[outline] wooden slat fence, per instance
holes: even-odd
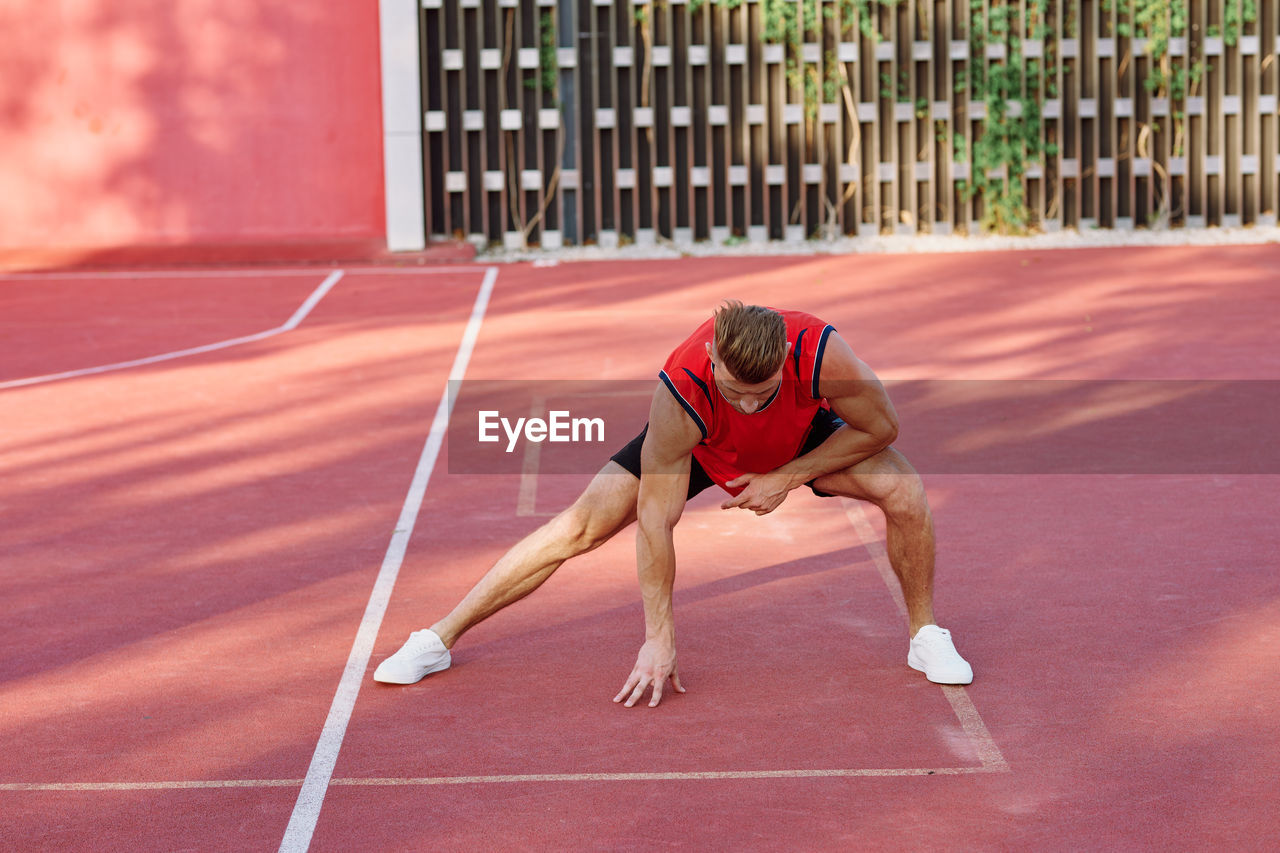
[[[477,235],[512,246],[707,240],[793,241],[846,235],[1115,228],[1275,225],[1280,186],[1280,64],[1277,60],[1280,3],[1275,0],[709,0],[701,2],[611,2],[600,0],[421,0],[427,231],[433,235]]]

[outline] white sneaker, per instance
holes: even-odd
[[[972,667],[957,652],[952,642],[950,632],[935,625],[925,625],[910,642],[908,663],[912,668],[925,673],[929,681],[941,684],[970,684],[973,678]]]
[[[414,684],[429,674],[449,668],[451,664],[451,654],[437,634],[429,629],[413,632],[402,647],[378,666],[374,675],[374,681],[393,684]]]

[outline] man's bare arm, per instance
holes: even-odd
[[[652,686],[651,708],[659,704],[668,677],[678,692],[684,692],[676,668],[675,629],[672,599],[675,571],[673,532],[685,505],[690,469],[691,451],[701,438],[699,430],[665,387],[660,385],[656,390],[651,407],[648,432],[642,450],[642,468],[637,509],[637,571],[644,605],[646,638],[627,682],[614,700],[630,707]]]
[[[870,368],[855,355],[847,343],[834,332],[828,339],[819,377],[819,393],[828,399],[832,410],[846,423],[817,448],[770,472],[746,474],[726,484],[732,487],[747,486],[738,496],[722,503],[722,508],[742,507],[763,515],[779,506],[790,491],[819,476],[850,467],[890,446],[897,436],[898,426],[897,416],[883,386]]]

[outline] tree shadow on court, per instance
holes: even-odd
[[[85,262],[111,257],[118,247],[281,242],[310,238],[375,240],[382,233],[381,123],[378,112],[377,10],[339,11],[321,6],[199,3],[26,8],[1,13],[8,38],[6,75],[0,89],[0,175],[8,205],[0,210],[0,249],[52,253],[56,259]]]
[[[134,779],[243,774],[255,778],[299,778],[305,770],[429,427],[470,303],[457,293],[440,316],[371,313],[342,321],[341,286],[310,328],[246,347],[129,373],[0,394],[20,415],[5,419],[3,581],[14,654],[5,659],[0,727],[12,745],[6,778],[79,779],[88,771]],[[1034,839],[1036,814],[1068,826],[1072,810],[1102,803],[1070,785],[1080,777],[1119,798],[1132,790],[1119,780],[1126,765],[1173,774],[1177,763],[1150,760],[1135,725],[1144,669],[1166,674],[1149,688],[1163,711],[1179,700],[1176,642],[1130,658],[1132,615],[1145,607],[1176,549],[1151,552],[1150,542],[1186,549],[1170,584],[1188,584],[1222,520],[1237,517],[1244,474],[1153,477],[983,474],[988,449],[1016,437],[1037,453],[1162,421],[1215,402],[1200,386],[1172,401],[1152,398],[1107,410],[1087,384],[1051,402],[1017,396],[1007,418],[992,418],[989,398],[906,393],[904,436],[928,418],[929,441],[954,441],[957,424],[978,434],[954,456],[967,467],[925,472],[932,489],[967,488],[939,514],[942,595],[950,621],[980,674],[971,694],[1015,769],[1011,776],[962,782],[975,816],[970,837],[999,839],[1010,825]],[[828,291],[797,289],[788,304],[808,302],[842,329],[863,329],[874,367],[891,372],[954,359],[959,371],[997,363],[1040,380],[1088,363],[1088,378],[1114,380],[1162,363],[1169,379],[1232,374],[1250,364],[1264,375],[1270,363],[1255,324],[1222,325],[1202,286],[1176,283],[1153,305],[1136,289],[1105,345],[1065,333],[1054,292],[1020,293],[1007,314],[943,303],[927,324],[912,291],[850,298],[844,279],[832,278]],[[664,293],[614,300],[619,312],[524,316],[519,299],[546,271],[503,274],[472,362],[477,375],[650,377],[693,306],[662,316]],[[476,575],[540,518],[513,519],[512,481],[451,474],[442,467],[434,476],[373,662],[398,645],[410,620],[449,607]],[[566,568],[562,588],[578,584],[597,617],[564,616],[561,625],[599,637],[619,622],[604,692],[618,686],[639,638],[634,587],[605,589]],[[763,569],[678,589],[678,606],[701,607],[820,577],[817,562],[780,560]],[[1235,724],[1267,727],[1255,708],[1205,705],[1220,721],[1174,742],[1214,775],[1214,739],[1229,738],[1230,762],[1252,768]],[[1154,610],[1174,625],[1256,611],[1272,587],[1256,573],[1205,594],[1208,609]],[[518,659],[528,646],[561,638],[554,626],[521,627],[518,612],[500,636],[459,650],[473,671]],[[1235,563],[1262,565],[1274,548],[1256,536],[1270,521],[1256,512],[1226,534]],[[1246,643],[1235,634],[1206,642],[1197,659],[1206,670],[1222,668]],[[1027,758],[1064,763],[1079,775],[1057,777],[1041,791],[1026,783]],[[886,798],[858,783],[857,791],[906,822],[920,805],[919,792]],[[1039,669],[1046,645],[1090,672]],[[1274,297],[1243,284],[1236,293],[1262,317]],[[998,353],[969,349],[977,332],[1012,337]],[[1083,713],[1063,715],[1082,677],[1094,684]],[[888,664],[909,679],[896,635]],[[956,796],[951,786],[922,796],[939,807]],[[566,485],[539,508],[561,505],[574,489]],[[1118,712],[1128,719],[1113,742],[1107,725]],[[718,559],[764,545],[738,541]],[[616,554],[622,576],[633,571],[624,548]],[[1253,487],[1261,504],[1272,497],[1265,484]],[[932,338],[933,355],[917,355],[924,338]],[[1071,631],[1052,635],[1064,612]],[[1078,420],[1045,418],[1075,410]],[[1169,524],[1149,526],[1178,507]],[[1049,728],[1057,741],[1037,748]],[[1179,281],[1175,263],[1160,273]],[[1045,565],[1063,570],[1048,583]]]
[[[0,719],[12,748],[5,778],[185,778],[240,764],[246,755],[272,756],[282,742],[293,744],[298,714],[310,716],[310,738],[323,721],[337,675],[327,663],[346,656],[425,438],[470,302],[470,294],[461,309],[408,319],[393,304],[386,316],[344,325],[332,322],[240,348],[127,372],[9,391],[2,396],[6,408],[4,576],[8,637],[14,644],[3,669],[6,712]],[[301,744],[283,777],[297,776],[311,747]],[[83,743],[104,745],[87,760]],[[229,738],[220,724],[240,732]]]
[[[676,594],[677,606],[684,608],[728,598],[755,588],[812,575],[825,574],[865,559],[865,552],[860,544],[798,559],[786,561],[716,579],[693,584],[683,583]],[[633,629],[643,625],[643,611],[638,600],[623,605],[581,615],[566,614],[545,625],[516,633],[504,632],[504,636],[465,644],[459,655],[459,663],[489,657],[527,654],[529,648],[551,641],[557,635],[565,632],[576,633],[606,624],[613,626],[626,625]],[[632,527],[620,535],[623,540],[630,541],[635,533]],[[738,545],[751,549],[749,542],[738,541]],[[574,570],[566,567],[565,575],[574,575]],[[565,578],[560,583],[573,583],[571,579]],[[848,539],[855,539],[851,531]],[[631,575],[623,569],[622,575]]]
[[[1266,329],[1255,320],[1263,312],[1274,312],[1277,299],[1269,285],[1280,251],[1272,246],[1229,246],[1028,251],[988,254],[775,258],[724,258],[503,267],[491,318],[537,311],[551,319],[539,332],[566,353],[585,340],[597,360],[616,344],[601,342],[594,331],[603,326],[622,336],[615,346],[647,349],[658,364],[669,352],[668,336],[686,334],[726,298],[805,309],[832,322],[860,356],[884,376],[895,378],[1246,378],[1256,375],[1258,350],[1268,346]],[[519,354],[519,342],[510,338],[505,353]],[[632,335],[637,325],[653,330],[650,335]]]
[[[968,496],[938,518],[939,534],[953,556],[946,586],[962,649],[975,664],[976,679],[969,692],[1013,771],[1008,777],[991,777],[955,798],[958,807],[988,816],[973,837],[973,844],[1039,848],[1067,836],[1089,847],[1200,848],[1267,837],[1273,831],[1274,793],[1257,788],[1253,774],[1275,761],[1276,658],[1269,643],[1280,589],[1266,555],[1280,545],[1269,517],[1277,494],[1275,477],[1205,476],[942,478],[941,491]]]

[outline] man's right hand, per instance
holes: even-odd
[[[625,707],[632,707],[643,695],[646,689],[652,686],[652,697],[648,707],[655,707],[660,703],[667,678],[671,679],[674,689],[680,693],[687,692],[680,682],[677,669],[674,643],[659,639],[650,639],[643,644],[639,652],[636,664],[623,688],[613,700],[616,704],[626,698]]]

